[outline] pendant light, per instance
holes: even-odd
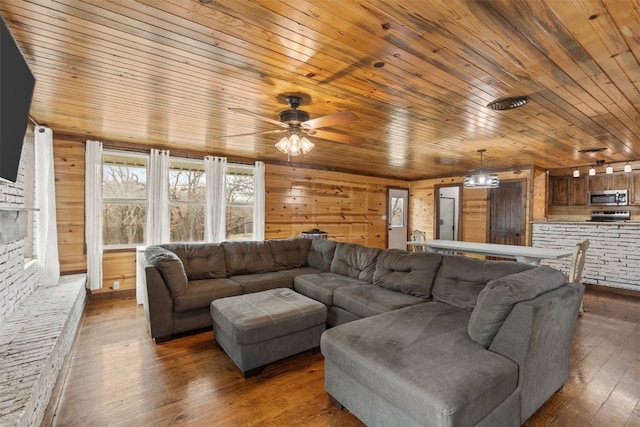
[[[483,157],[483,153],[486,152],[486,149],[481,149],[477,151],[480,153],[480,168],[479,173],[475,174],[468,175],[464,177],[464,184],[463,184],[465,188],[497,188],[499,185],[499,177],[495,174],[484,173],[482,161]]]

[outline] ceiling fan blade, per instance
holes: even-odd
[[[275,129],[277,130],[272,130],[253,132],[249,133],[237,134],[219,137],[214,139],[223,139],[239,137],[255,135],[271,134],[284,133],[288,131],[285,129]]]
[[[309,120],[302,123],[301,126],[304,129],[314,129],[344,124],[354,121],[359,119],[358,116],[350,111],[344,111],[332,114]]]
[[[247,110],[239,108],[230,108],[228,109],[232,111],[240,114],[249,115],[259,119],[281,127],[288,128],[289,126],[288,124],[266,117],[260,115],[254,112]]]
[[[361,137],[326,131],[320,130],[310,130],[306,131],[309,136],[322,139],[353,145],[359,145],[365,143],[366,139]]]

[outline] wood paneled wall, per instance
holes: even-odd
[[[387,221],[382,217],[387,215],[387,187],[409,187],[409,182],[334,172],[283,166],[265,165],[266,197],[266,226],[265,237],[269,239],[299,236],[302,231],[309,231],[315,228],[327,232],[331,240],[359,243],[364,245],[382,248],[386,247],[387,231]]]

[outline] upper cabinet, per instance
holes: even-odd
[[[608,190],[630,189],[630,174],[625,172],[615,172],[611,174],[599,174],[588,177],[589,185],[589,192],[594,192]]]
[[[574,178],[570,176],[549,176],[549,197],[550,205],[557,206],[582,205],[588,205],[588,194],[587,181],[585,176]]]

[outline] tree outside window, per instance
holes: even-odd
[[[226,177],[226,240],[251,239],[253,236],[253,218],[254,186],[253,167],[228,166]]]
[[[103,159],[103,241],[105,246],[134,245],[143,244],[146,216],[146,176],[147,160],[146,156],[104,154]]]
[[[203,162],[177,161],[170,162],[169,179],[170,229],[170,238],[172,242],[181,242],[204,241],[206,194],[206,180]]]

